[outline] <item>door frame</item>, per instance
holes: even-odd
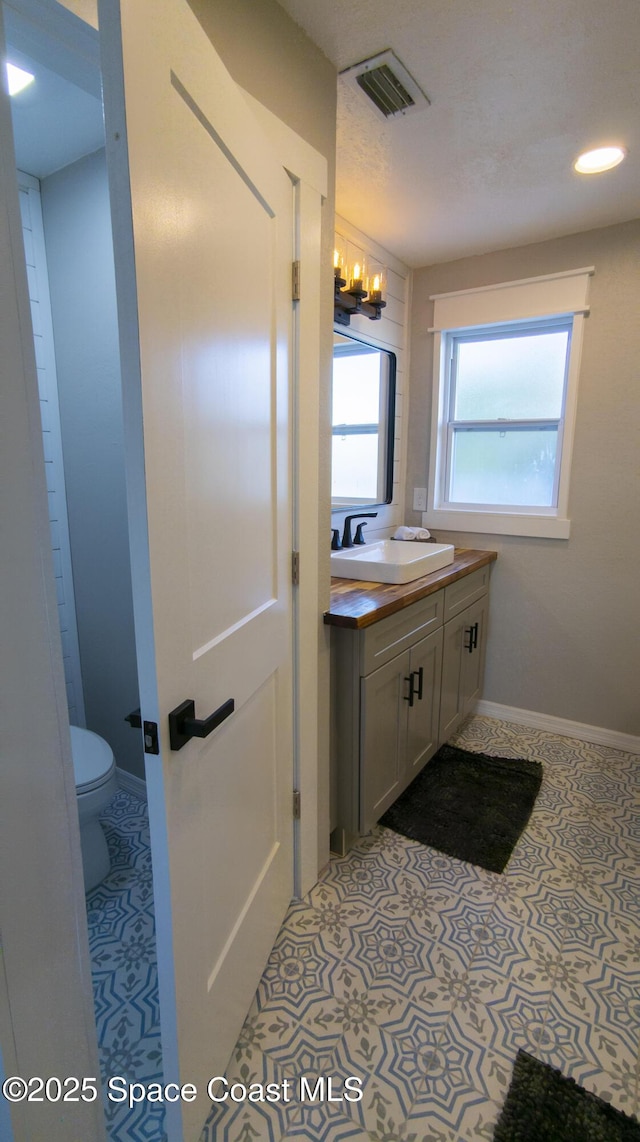
[[[322,207],[328,192],[327,160],[247,93],[243,93],[274,145],[276,155],[292,178],[295,208],[295,251],[301,267],[301,299],[294,304],[293,369],[293,416],[294,450],[293,470],[294,508],[293,531],[295,547],[300,553],[301,579],[294,592],[294,726],[295,784],[301,795],[301,816],[295,832],[295,894],[302,895],[316,883],[323,842],[319,835],[319,821],[323,819],[319,798],[318,745],[319,727],[318,662],[321,650],[322,619],[319,612],[320,520],[319,482],[321,299],[325,281],[321,258]],[[48,653],[51,666],[47,668],[57,697],[57,723],[63,728],[68,718],[55,660],[60,654],[54,623],[49,624]],[[57,911],[58,919],[73,933],[85,923],[82,892],[77,899],[62,899]],[[75,807],[67,797],[66,813],[70,832],[76,890],[81,870]],[[77,966],[69,959],[68,971],[86,998],[86,961]],[[74,32],[77,23],[83,38],[99,33],[73,18],[63,20],[63,29]],[[35,697],[31,678],[20,680],[27,707]],[[17,1025],[15,1016],[12,1038],[33,1034],[30,1024]],[[9,0],[10,6],[28,13],[33,7],[33,0]],[[58,29],[53,5],[43,0],[42,9],[50,9],[52,17],[48,30]],[[44,466],[40,446],[34,440],[33,463]],[[64,738],[66,781],[69,785],[70,750]],[[9,1004],[13,1000],[11,980],[7,979],[6,993]],[[5,1041],[5,1065],[9,1065],[12,1052]],[[169,938],[171,933],[158,931],[158,939]],[[47,590],[52,595],[53,568]],[[40,1042],[47,1041],[40,1027]]]
[[[328,168],[327,159],[260,102],[237,85],[273,145],[275,153],[292,180],[294,197],[294,256],[300,263],[301,294],[294,306],[292,358],[293,425],[293,547],[300,555],[301,579],[294,593],[294,782],[301,795],[301,815],[294,832],[295,870],[295,896],[303,896],[316,883],[319,869],[328,851],[328,839],[319,836],[319,827],[326,817],[318,760],[318,746],[322,708],[318,693],[318,662],[323,651],[320,606],[320,567],[323,553],[320,541],[320,405],[322,338],[321,322],[323,293],[327,285],[322,263],[322,228],[334,223],[323,219],[323,210],[328,194]],[[97,92],[100,86],[100,46],[96,9],[95,23],[86,22],[77,14],[79,3],[67,0],[0,0],[38,23],[37,39],[50,38],[73,64],[76,82]],[[95,5],[90,0],[82,14],[88,18]]]
[[[321,329],[322,297],[326,282],[322,261],[322,241],[323,205],[328,195],[328,167],[324,157],[245,90],[241,89],[291,178],[294,189],[294,259],[300,262],[299,299],[294,304],[292,368],[293,549],[299,553],[300,579],[294,591],[294,784],[300,795],[300,819],[295,822],[294,843],[294,891],[297,898],[306,894],[315,885],[328,838],[322,839],[320,829],[324,814],[320,802],[318,748],[321,710],[318,689],[318,664],[321,652],[321,620],[319,604],[321,548],[320,533],[320,406],[322,335]]]
[[[4,545],[3,588],[12,605],[7,608],[1,665],[3,785],[0,807],[0,890],[3,961],[0,971],[0,1075],[93,1077],[98,1087],[95,1099],[77,1104],[78,1128],[88,1142],[105,1139],[92,990],[78,816],[51,548],[35,355],[13,146],[5,147],[0,158],[0,242],[3,282],[0,318],[5,384],[1,387],[2,423],[8,425],[0,451],[3,526],[11,542]],[[4,1136],[64,1142],[70,1130],[65,1106],[45,1101],[38,1105],[18,1101],[11,1109],[10,1120],[5,1104],[0,1120]],[[8,97],[2,99],[3,138],[12,138]],[[0,12],[0,58],[5,56]]]

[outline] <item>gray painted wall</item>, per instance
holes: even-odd
[[[144,758],[139,735],[124,722],[125,715],[138,706],[138,697],[126,508],[118,335],[109,202],[104,151],[95,152],[42,181],[41,187],[44,224],[50,284],[75,593],[87,726],[110,742],[118,765],[139,777],[144,777]]]
[[[189,4],[236,82],[323,155],[329,163],[329,185],[333,188],[337,90],[336,68],[300,27],[275,0],[189,0]],[[331,227],[333,231],[333,203],[331,203]]]
[[[438,537],[461,546],[499,551],[492,575],[490,627],[484,699],[630,734],[640,734],[640,644],[637,631],[640,618],[640,321],[640,220],[520,248],[502,251],[417,270],[414,275],[412,321],[410,403],[406,523],[419,524],[421,516],[412,510],[412,488],[427,483],[432,381],[432,304],[428,295],[594,265],[590,296],[591,314],[586,321],[570,494],[571,535],[568,541],[439,532]]]

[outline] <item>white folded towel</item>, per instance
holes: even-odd
[[[426,540],[430,538],[430,533],[428,529],[404,526],[400,526],[396,530],[392,538],[395,540]]]

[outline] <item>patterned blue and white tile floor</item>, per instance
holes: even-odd
[[[379,828],[344,858],[335,858],[309,896],[290,907],[226,1073],[229,1083],[273,1082],[331,1075],[339,1094],[342,1078],[355,1075],[363,1081],[361,1102],[225,1103],[213,1108],[200,1142],[471,1142],[491,1139],[519,1046],[557,1067],[628,1113],[639,1111],[640,950],[640,758],[607,748],[476,716],[454,741],[465,748],[542,761],[545,775],[532,817],[503,875],[489,873]],[[107,931],[103,951],[95,934],[98,1019],[106,1029],[104,1072],[154,1078],[159,1068],[157,1046],[150,1047],[158,1013],[147,987],[153,973],[145,938],[150,935],[148,856],[137,861],[138,830],[120,832],[112,822],[122,860],[111,875],[122,875],[123,904],[102,886],[88,899]],[[112,1140],[163,1139],[161,1124],[147,1113],[143,1120],[112,1123]],[[119,793],[114,805],[126,826],[129,794]],[[132,905],[140,900],[141,919]]]
[[[150,845],[146,803],[121,788],[102,817],[111,857],[111,871],[106,880],[86,896],[95,1009],[103,1080],[113,1076],[123,1076],[127,1081],[162,1082],[158,993]],[[161,1106],[139,1105],[130,1110],[118,1103],[104,1100],[110,1142],[164,1142],[163,1113]]]
[[[314,1105],[225,1103],[213,1110],[200,1142],[343,1142],[471,1142],[492,1138],[519,1046],[552,1064],[629,1113],[638,1108],[640,988],[640,757],[476,716],[454,742],[472,750],[540,760],[544,767],[544,780],[532,817],[503,875],[489,873],[379,828],[344,858],[336,858],[307,898],[290,908],[227,1071],[229,1082],[279,1082],[304,1076],[358,1076],[363,1082],[363,1101]]]

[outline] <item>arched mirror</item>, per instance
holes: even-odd
[[[332,406],[332,508],[336,510],[364,505],[391,503],[393,491],[393,457],[396,359],[394,354],[355,336],[334,332]]]

